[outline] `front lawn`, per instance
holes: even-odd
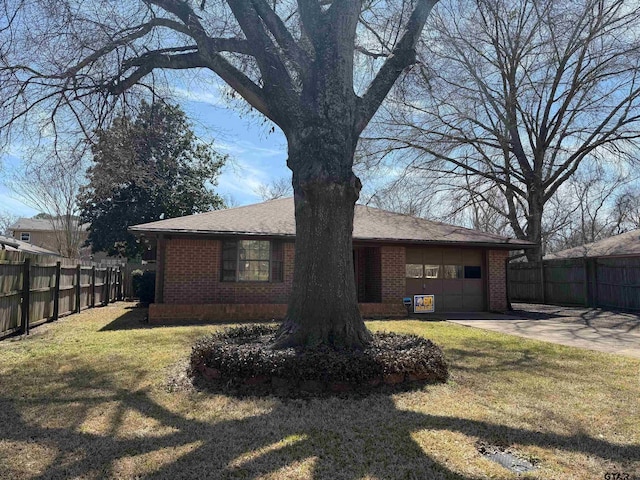
[[[423,335],[442,347],[450,365],[450,382],[392,395],[377,394],[366,398],[331,398],[311,400],[244,399],[185,390],[175,378],[195,339],[220,327],[212,326],[149,327],[139,322],[146,312],[120,303],[84,312],[35,329],[27,340],[0,341],[0,478],[191,478],[438,479],[528,478],[600,479],[608,472],[626,473],[630,479],[640,476],[640,360],[587,351],[443,323],[411,321],[369,322],[370,329]],[[479,444],[504,445],[538,466],[532,473],[517,475],[477,453]]]

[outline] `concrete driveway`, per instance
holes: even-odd
[[[578,308],[528,304],[513,304],[514,311],[507,315],[485,313],[473,316],[462,314],[445,314],[446,320],[457,324],[500,332],[559,344],[640,358],[640,315],[636,314],[609,311],[598,309]]]

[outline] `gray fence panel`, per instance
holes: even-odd
[[[515,301],[529,302],[534,303],[539,302],[543,302],[542,275],[541,267],[539,263],[514,263],[509,265],[508,274],[509,297]]]
[[[587,305],[587,300],[586,275],[585,262],[581,259],[570,259],[566,260],[544,261],[545,301],[552,304],[569,305]]]
[[[508,271],[509,301],[520,302],[544,303],[573,306],[582,305],[596,307],[636,311],[640,311],[640,257],[622,257],[618,258],[546,260],[542,269],[539,263],[510,263]]]

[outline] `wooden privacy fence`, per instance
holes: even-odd
[[[640,311],[640,258],[629,257],[621,258],[591,258],[548,260],[543,262],[511,263],[508,269],[508,281],[509,297],[510,301],[611,308]]]
[[[73,263],[73,260],[42,256],[22,256],[21,260],[16,256],[11,260],[0,260],[0,338],[18,332],[28,334],[29,328],[50,321],[56,320],[61,316],[79,312],[84,309],[107,304],[121,297],[122,274],[119,268]]]

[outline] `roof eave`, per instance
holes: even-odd
[[[143,235],[147,234],[158,235],[187,235],[210,236],[248,236],[271,237],[295,238],[295,234],[279,233],[272,233],[241,231],[225,231],[203,230],[179,229],[141,229],[129,226],[128,231],[135,235]]]
[[[565,260],[588,259],[597,259],[620,258],[636,258],[640,256],[640,252],[628,252],[626,253],[619,253],[611,254],[601,253],[589,255],[582,255],[554,257],[546,257],[542,259],[546,261]]]
[[[445,246],[472,246],[492,248],[511,249],[516,250],[534,248],[536,245],[532,243],[526,243],[522,244],[518,243],[499,242],[458,241],[436,240],[410,239],[373,238],[358,237],[354,237],[354,240],[366,242],[380,242],[398,244],[407,244]]]
[[[489,248],[496,248],[513,250],[528,249],[537,246],[533,243],[528,243],[492,242],[431,240],[421,239],[405,239],[374,237],[355,237],[352,239],[359,242],[376,243],[407,244],[426,245],[443,245],[458,246],[462,245]],[[208,236],[212,237],[219,236],[242,236],[295,239],[295,234],[274,232],[229,231],[198,230],[188,229],[144,229],[133,227],[128,227],[130,232],[137,235],[187,235]]]

